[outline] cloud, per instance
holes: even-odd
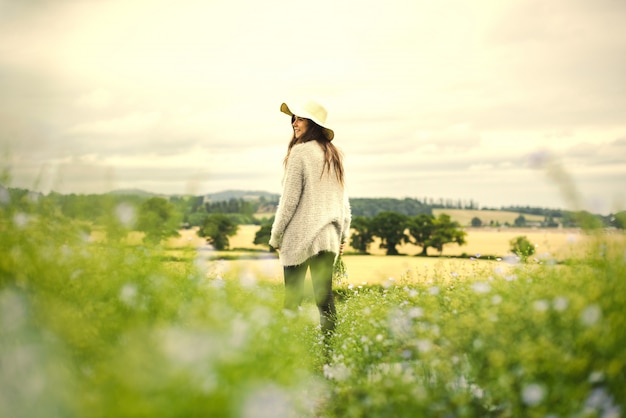
[[[626,95],[622,74],[626,73],[626,5],[618,0],[601,0],[592,4],[581,0],[482,2],[392,1],[365,6],[355,1],[295,4],[277,0],[256,3],[236,1],[78,1],[0,2],[0,139],[10,155],[15,184],[30,186],[40,178],[49,188],[61,183],[64,190],[101,190],[122,185],[174,192],[192,186],[201,193],[230,188],[251,188],[279,192],[283,158],[291,132],[288,119],[277,110],[281,102],[313,97],[329,108],[329,124],[336,132],[336,145],[343,149],[353,191],[362,196],[388,195],[480,196],[480,201],[503,204],[533,202],[554,206],[562,203],[549,185],[538,191],[541,174],[533,168],[528,156],[541,149],[559,157],[589,195],[617,196],[623,187]]]

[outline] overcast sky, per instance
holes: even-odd
[[[335,144],[343,150],[351,197],[402,197],[473,200],[482,206],[523,205],[576,209],[576,203],[562,197],[561,188],[543,167],[554,163],[570,176],[582,207],[603,214],[626,207],[626,0],[532,0],[526,1],[402,0],[370,1],[344,0],[291,1],[213,0],[195,1],[123,0],[101,1],[57,0],[29,2],[0,0],[0,136],[3,166],[10,165],[11,186],[66,193],[98,192],[133,187],[154,192],[198,195],[232,189],[281,192],[282,162],[291,133],[289,117],[279,112],[280,103],[314,99],[325,105],[329,112],[328,125],[335,130]]]

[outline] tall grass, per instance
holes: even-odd
[[[413,280],[411,275],[375,286],[351,286],[338,289],[338,327],[332,343],[331,362],[326,363],[319,333],[317,311],[309,299],[299,313],[282,312],[283,287],[243,270],[232,269],[218,276],[206,254],[191,251],[171,262],[166,248],[111,240],[91,241],[85,227],[59,215],[58,210],[28,195],[15,202],[6,192],[0,196],[0,416],[15,417],[195,417],[384,417],[447,416],[611,417],[624,415],[626,392],[626,254],[623,240],[605,241],[600,235],[583,256],[569,261],[568,265],[534,264],[477,271],[442,272],[424,280]]]

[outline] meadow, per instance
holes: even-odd
[[[584,255],[586,246],[590,241],[590,236],[579,229],[567,229],[477,228],[467,228],[467,244],[463,246],[452,244],[445,246],[441,257],[434,249],[429,249],[429,257],[416,257],[421,248],[410,244],[404,244],[398,247],[401,256],[385,256],[385,249],[380,249],[378,238],[371,245],[369,255],[355,255],[356,251],[348,246],[344,259],[350,273],[345,280],[348,284],[378,284],[391,278],[396,279],[410,277],[414,280],[422,280],[432,277],[436,272],[474,269],[479,267],[507,269],[510,263],[493,261],[498,257],[502,259],[511,256],[509,240],[521,235],[526,236],[536,247],[535,260],[563,260]],[[228,259],[220,262],[216,268],[219,272],[235,268],[261,275],[266,280],[274,282],[282,282],[282,268],[275,255],[267,254],[267,246],[253,244],[255,234],[260,227],[253,225],[240,225],[237,234],[230,239],[231,251],[212,253],[215,258],[223,257]],[[168,240],[167,246],[171,248],[183,248],[187,246],[197,249],[205,248],[205,241],[196,235],[196,229],[180,230],[180,237]],[[135,233],[128,241],[135,244],[141,242],[141,234]],[[607,236],[609,240],[620,239],[621,235]],[[233,261],[236,256],[241,258]]]
[[[623,233],[609,235],[601,231],[568,231],[557,238],[538,231],[539,256],[525,265],[506,255],[508,242],[502,232],[483,239],[494,247],[482,247],[477,230],[474,247],[459,249],[473,258],[413,257],[414,249],[399,257],[347,255],[348,276],[337,286],[338,326],[327,357],[319,334],[317,310],[309,298],[296,313],[282,311],[283,291],[276,259],[261,251],[234,251],[242,260],[223,260],[190,233],[157,246],[144,245],[135,232],[120,241],[86,233],[85,228],[36,203],[18,208],[5,199],[0,204],[0,331],[0,416],[15,417],[600,417],[623,417],[626,405],[626,250]],[[477,254],[498,254],[505,247],[501,261],[485,260]],[[246,241],[254,230],[246,227],[239,232]],[[230,241],[233,248],[250,248],[236,241]]]

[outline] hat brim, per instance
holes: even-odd
[[[280,109],[281,112],[286,114],[290,116],[297,116],[306,118],[311,120],[321,127],[322,127],[326,134],[329,141],[332,141],[334,137],[334,131],[331,129],[325,126],[314,116],[305,110],[294,106],[292,111],[286,103],[282,103]]]

